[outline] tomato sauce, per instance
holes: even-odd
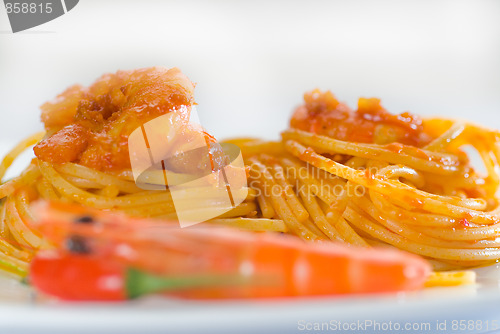
[[[120,71],[115,74],[106,74],[88,88],[72,86],[53,101],[46,103],[42,106],[42,120],[49,136],[34,147],[35,154],[39,159],[56,164],[75,162],[97,170],[120,170],[131,168],[128,147],[128,136],[141,125],[159,116],[173,111],[179,113],[182,119],[189,119],[189,110],[183,106],[190,106],[194,103],[193,96],[194,85],[176,68],[169,69],[156,67],[131,71]]]
[[[358,102],[358,109],[354,111],[345,104],[338,101],[330,91],[322,92],[317,89],[304,95],[305,103],[297,108],[292,117],[290,124],[292,128],[303,130],[345,141],[364,143],[389,144],[395,142],[418,147],[423,147],[433,139],[424,131],[422,118],[407,112],[394,116],[381,106],[380,99],[374,98],[360,98]]]

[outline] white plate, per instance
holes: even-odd
[[[316,332],[316,326],[323,326],[324,332],[386,332],[392,328],[393,332],[420,333],[486,333],[500,328],[500,290],[498,286],[498,275],[500,268],[495,266],[478,270],[481,284],[454,288],[435,288],[413,293],[404,293],[387,295],[289,299],[273,301],[223,301],[211,302],[176,300],[157,297],[122,304],[66,303],[39,297],[30,288],[8,279],[0,279],[0,333],[7,333],[106,333],[287,333]],[[461,324],[467,330],[460,330]],[[410,325],[409,330],[401,330]]]
[[[0,277],[0,333],[118,333],[275,333],[346,332],[380,333],[384,332],[427,333],[486,333],[500,330],[500,265],[477,269],[479,284],[472,286],[427,289],[419,292],[384,295],[288,299],[269,301],[188,301],[153,297],[127,303],[64,303],[39,296],[28,287],[8,278]],[[6,145],[0,145],[0,156],[4,156]],[[29,154],[21,160],[29,161]]]

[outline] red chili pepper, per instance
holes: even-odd
[[[75,255],[49,251],[51,252],[39,252],[31,263],[29,281],[31,285],[46,293],[59,298],[67,300],[99,300],[106,301],[123,300],[127,297],[124,287],[124,280],[125,268],[115,261],[108,261],[104,258],[88,255]]]
[[[134,268],[128,268],[124,265],[115,261],[91,255],[72,254],[63,252],[48,251],[39,253],[32,262],[29,279],[30,284],[45,293],[64,300],[120,301],[139,297],[143,295],[160,292],[176,292],[191,289],[244,284],[249,281],[236,276],[220,275],[213,275],[178,277],[167,277],[156,275]]]

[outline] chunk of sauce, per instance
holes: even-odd
[[[132,71],[120,71],[115,74],[105,74],[88,88],[77,86],[70,87],[55,100],[42,105],[42,120],[49,136],[34,147],[35,155],[40,159],[55,164],[75,162],[97,170],[123,170],[131,167],[128,148],[128,136],[141,125],[157,117],[170,112],[186,113],[181,117],[189,119],[189,108],[193,103],[193,84],[177,68],[148,68]]]
[[[331,92],[322,92],[316,89],[304,95],[304,105],[298,107],[293,114],[290,124],[292,128],[303,130],[345,141],[364,143],[389,144],[395,142],[418,147],[423,147],[433,139],[424,132],[422,119],[407,112],[395,116],[387,111],[381,106],[379,98],[360,98],[358,102],[358,109],[354,112],[346,104],[339,102]]]

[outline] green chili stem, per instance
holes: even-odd
[[[183,290],[196,288],[219,287],[231,285],[244,285],[252,283],[254,281],[239,275],[204,275],[173,277],[168,277],[151,274],[134,268],[130,268],[126,270],[125,284],[125,288],[128,298],[133,299],[148,294],[160,292]]]

